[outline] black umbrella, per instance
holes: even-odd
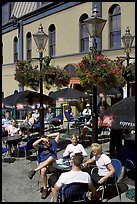
[[[79,101],[79,99],[83,97],[87,97],[87,96],[84,92],[74,89],[68,88],[63,89],[58,91],[52,92],[48,95],[53,98],[55,99],[53,100],[58,100],[58,98],[64,98],[66,102],[67,101],[70,102],[75,101]]]
[[[4,104],[5,105],[12,105],[12,106],[17,104],[20,103],[30,105],[40,103],[40,93],[39,93],[32,91],[26,90],[24,91],[23,91],[16,93],[13,94],[4,98],[2,101]],[[43,103],[46,104],[50,105],[51,104],[54,102],[54,99],[48,96],[43,94]]]
[[[105,90],[103,88],[99,87],[98,89],[98,93],[102,93],[101,92],[111,97],[121,97],[121,93],[119,89],[115,88],[113,88]]]
[[[110,126],[114,129],[124,129],[131,130],[135,129],[135,96],[133,96],[123,99],[116,103],[103,113],[103,115],[112,115],[113,117],[112,126]]]

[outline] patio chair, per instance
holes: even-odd
[[[2,147],[2,160],[7,156],[9,149],[6,147]]]
[[[37,152],[38,151],[34,148],[33,143],[39,138],[34,137],[34,138],[29,139],[26,144],[21,146],[19,144],[19,152],[24,152],[25,154],[25,158],[27,163],[27,158],[31,156],[30,155]]]
[[[101,199],[102,203],[104,200],[104,196],[107,201],[109,200],[109,197],[106,198],[105,192],[106,192],[105,190],[109,191],[107,190],[109,189],[113,186],[117,187],[116,188],[117,193],[119,197],[120,202],[121,200],[121,195],[120,190],[118,184],[120,177],[122,173],[122,166],[121,162],[117,159],[111,159],[112,164],[115,170],[114,179],[110,179],[108,178],[104,183],[104,184],[99,186],[98,190],[101,190],[102,191],[101,195]],[[91,170],[91,174],[96,171],[97,171],[97,167],[95,167]]]
[[[2,159],[3,165],[2,163],[3,167],[7,166],[3,163],[5,163],[6,156],[8,156],[9,149],[6,147],[2,147]]]
[[[128,147],[123,147],[121,151],[121,161],[124,166],[126,164],[126,160],[128,159],[132,161],[134,164],[135,162],[135,152],[132,148]]]
[[[87,198],[88,188],[88,184],[86,183],[73,182],[75,183],[71,183],[63,186],[59,192],[58,194],[57,201],[58,202],[86,202]]]
[[[68,133],[69,131],[69,126],[70,122],[78,122],[80,120],[78,118],[74,118],[73,115],[72,117],[69,111],[64,111],[65,116],[68,122]]]
[[[135,165],[133,161],[129,159],[126,159],[124,167],[124,179],[129,178],[130,178],[130,179],[135,181]]]

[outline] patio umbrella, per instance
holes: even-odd
[[[40,93],[39,93],[32,91],[27,90],[23,91],[20,92],[16,93],[15,93],[4,98],[2,101],[4,104],[5,105],[12,105],[12,106],[17,104],[20,103],[30,105],[39,103],[40,97]],[[49,105],[53,103],[54,101],[54,99],[48,96],[43,94],[43,103]]]
[[[109,115],[113,116],[112,124],[111,128],[116,129],[121,129],[134,130],[135,128],[135,96],[133,96],[123,99],[116,103],[104,112],[103,115]]]
[[[81,99],[79,98],[86,97],[88,96],[83,92],[75,89],[68,88],[64,88],[66,89],[62,89],[58,91],[52,92],[48,95],[53,98],[55,99],[53,100],[58,100],[60,98],[64,98],[64,100],[68,102],[78,101]]]

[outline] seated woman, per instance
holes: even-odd
[[[100,144],[96,143],[92,143],[91,147],[91,151],[93,155],[93,157],[88,160],[84,163],[83,164],[84,167],[87,167],[88,165],[93,163],[94,162],[95,162],[98,169],[98,171],[97,173],[93,173],[91,176],[91,178],[95,187],[99,187],[98,186],[103,184],[108,178],[111,179],[115,178],[113,176],[115,171],[113,166],[111,162],[111,160],[107,155],[102,152],[102,146]]]
[[[32,116],[32,112],[29,112],[27,118],[26,116],[25,122],[26,122],[30,125],[28,126],[32,126],[34,123],[34,117]]]
[[[30,130],[31,130],[34,124],[34,117],[32,116],[32,112],[29,112],[26,118],[20,127],[21,130],[24,135],[24,133],[25,131]]]
[[[7,131],[8,129],[8,136],[11,136],[15,134],[21,134],[20,128],[16,127],[16,120],[14,119],[12,119],[11,123],[12,121],[12,124],[8,126]],[[9,145],[10,153],[12,154],[13,153],[17,154],[17,144],[20,142],[17,140],[13,141],[7,141],[8,147]]]

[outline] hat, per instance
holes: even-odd
[[[86,104],[86,107],[90,107],[90,104]]]

